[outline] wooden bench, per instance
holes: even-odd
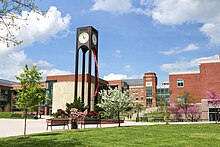
[[[63,129],[65,129],[66,124],[69,130],[69,124],[68,126],[69,120],[68,118],[52,118],[50,119],[46,119],[47,126],[47,130],[48,130],[48,126],[50,126],[51,127],[51,131],[52,130],[52,126],[63,126]]]
[[[85,125],[88,124],[97,124],[97,128],[98,128],[98,124],[100,124],[100,129],[101,127],[101,120],[102,119],[98,118],[85,117],[80,121],[81,125],[81,129],[83,124],[85,129]]]
[[[13,113],[11,116],[11,117],[22,118],[22,114]]]
[[[151,119],[153,120],[151,121],[155,121],[153,122],[158,121],[164,121],[164,118],[162,117],[155,117]]]
[[[148,122],[148,117],[140,117],[140,119],[141,121]]]

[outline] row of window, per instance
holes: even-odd
[[[132,90],[133,95],[134,94],[138,94],[139,90],[137,88],[136,90]],[[141,89],[140,92],[143,93],[143,89]]]

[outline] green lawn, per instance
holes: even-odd
[[[12,112],[0,112],[0,118],[11,118]]]
[[[33,147],[37,146],[42,147],[47,146],[58,147],[89,146],[95,147],[104,146],[115,146],[119,147],[122,146],[126,147],[128,146],[132,147],[143,146],[175,146],[179,147],[181,146],[194,147],[211,146],[216,147],[220,145],[220,124],[195,124],[191,125],[162,125],[144,126],[130,127],[100,128],[92,129],[72,130],[60,131],[45,133],[40,134],[30,135],[26,138],[21,137],[21,136],[5,138],[0,138],[0,146],[7,146],[11,147],[16,146],[31,146]]]

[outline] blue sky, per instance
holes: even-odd
[[[30,16],[30,20],[28,26],[21,22],[19,22],[24,28],[15,34],[25,42],[19,47],[6,48],[2,47],[0,50],[0,78],[14,80],[14,76],[21,72],[24,64],[37,65],[40,71],[44,72],[43,76],[58,74],[67,74],[74,73],[75,62],[76,28],[84,26],[94,26],[99,32],[99,77],[107,79],[138,78],[142,78],[144,72],[151,71],[156,72],[160,82],[168,81],[169,72],[183,71],[188,70],[198,70],[199,65],[199,61],[209,59],[216,59],[219,53],[220,37],[220,1],[216,0],[187,0],[183,1],[179,0],[166,0],[162,1],[158,0],[89,0],[85,1],[77,0],[42,0],[37,2],[40,10],[49,10],[47,17],[37,17],[43,21],[34,21],[36,14]]]

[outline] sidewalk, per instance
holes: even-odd
[[[24,119],[0,119],[0,138],[4,137],[13,136],[23,135],[24,133]],[[48,131],[46,129],[46,120],[44,119],[40,119],[36,120],[28,119],[27,122],[27,132],[25,133],[29,134],[46,132],[52,132],[51,131],[49,127]],[[150,125],[161,125],[166,123],[164,122],[154,122],[156,123],[148,122],[133,122],[125,121],[125,123],[122,123],[121,126],[131,126]],[[170,122],[170,124],[195,124],[212,123],[216,123],[214,122]],[[117,124],[102,124],[101,126],[102,128],[109,127],[116,127],[119,125]],[[53,131],[58,130],[63,130],[63,126],[55,126],[54,128],[53,126]],[[93,125],[86,125],[86,128],[95,128],[98,126],[95,124]],[[78,125],[79,129],[81,129],[81,125]],[[70,129],[70,126],[69,127]]]

